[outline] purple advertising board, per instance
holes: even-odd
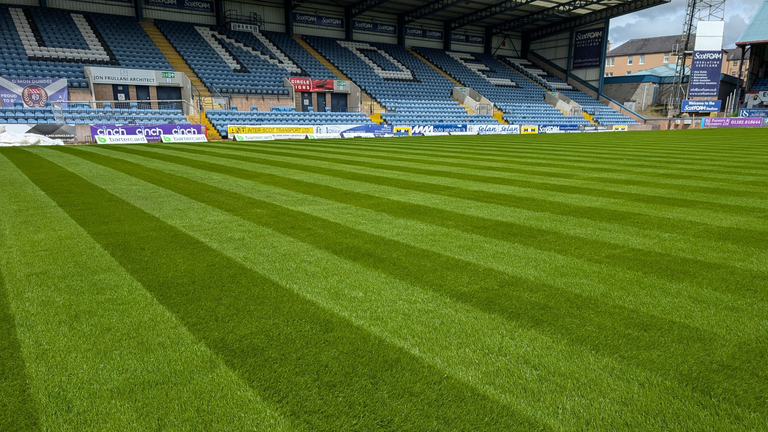
[[[190,135],[205,134],[205,127],[201,125],[176,125],[172,124],[154,125],[100,125],[91,125],[91,135],[94,140],[98,136],[118,136],[143,135],[149,141],[160,141],[162,135]]]
[[[762,124],[762,118],[719,118],[710,117],[702,119],[702,127],[760,127]]]
[[[602,50],[604,45],[604,29],[593,29],[589,30],[576,31],[574,35],[573,56],[572,69],[578,69],[600,67]]]
[[[723,51],[695,51],[692,58],[689,83],[688,98],[716,98],[718,94],[723,56]]]
[[[47,101],[56,102],[63,102],[68,99],[67,80],[55,78],[45,79],[41,78],[25,79],[14,79],[0,78],[0,106],[7,107],[13,107],[15,101],[21,101],[25,107],[45,107]]]

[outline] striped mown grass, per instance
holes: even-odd
[[[0,273],[0,425],[2,430],[415,430],[765,430],[768,384],[768,282],[768,153],[764,130],[714,130],[710,131],[536,136],[422,138],[8,149],[0,150]]]

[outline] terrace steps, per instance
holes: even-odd
[[[448,79],[458,87],[467,87],[455,79],[430,62],[425,58],[410,48],[406,50],[431,67],[443,76]]]
[[[300,36],[295,36],[294,40],[300,45],[338,78],[338,79],[353,82],[353,81],[328,60],[317,51]],[[367,93],[361,89],[362,101],[362,105],[361,110],[364,110],[375,123],[380,124],[383,122],[380,114],[387,111],[373,98]]]
[[[210,121],[207,116],[205,112],[201,112],[200,116],[201,122],[206,128],[207,135],[209,140],[222,140],[221,136],[217,130]]]
[[[493,118],[496,119],[499,123],[504,124],[508,124],[508,123],[503,117],[503,112],[499,110],[494,106],[493,111]]]
[[[539,82],[532,79],[528,76],[515,68],[506,62],[504,61],[500,61],[498,62],[502,64],[508,68],[516,72],[522,76],[529,81],[535,84],[540,87],[544,90],[548,92],[551,90],[547,88]],[[564,115],[568,115],[566,114],[564,113]]]

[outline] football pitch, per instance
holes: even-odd
[[[425,137],[241,143],[0,148],[0,431],[664,431],[755,431],[768,428],[768,130],[722,130],[550,135]]]

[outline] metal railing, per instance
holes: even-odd
[[[235,9],[230,9],[225,12],[225,18],[227,22],[236,22],[252,24],[259,26],[260,28],[264,26],[264,21],[260,14],[253,12],[249,14],[245,14]]]
[[[171,110],[185,116],[185,121],[189,121],[189,117],[199,118],[200,111],[194,104],[181,100],[155,100],[129,101],[112,100],[108,101],[83,101],[51,102],[51,108],[56,122],[60,124],[65,124],[70,117],[80,109],[98,110],[97,114],[106,118],[111,114],[116,115],[124,115],[126,112],[130,114],[152,113],[161,110]]]

